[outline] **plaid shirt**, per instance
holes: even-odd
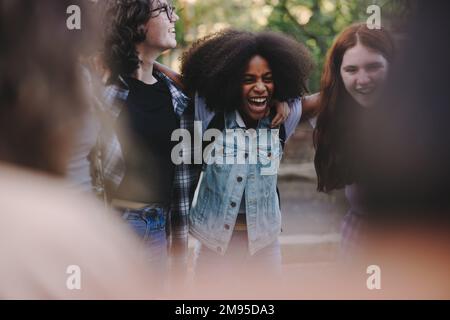
[[[173,253],[178,256],[187,254],[188,236],[188,215],[191,201],[195,188],[195,183],[197,182],[198,172],[196,166],[184,163],[175,166],[172,196],[172,200],[170,206],[170,213],[168,219],[168,226],[171,237],[169,242]],[[109,186],[106,190],[113,190],[117,189],[125,175],[125,165],[120,144],[114,130],[104,130],[101,138],[103,146],[102,147],[103,152],[102,161],[104,185]],[[156,76],[164,81],[169,88],[175,113],[180,121],[180,128],[188,130],[193,137],[194,117],[194,113],[192,108],[188,108],[189,100],[185,94],[165,75],[155,70]],[[119,77],[119,83],[107,86],[104,91],[105,111],[113,121],[117,119],[128,96],[129,90],[127,85],[123,78]],[[193,155],[193,143],[188,146],[183,146],[183,153]]]

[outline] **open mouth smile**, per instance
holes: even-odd
[[[372,94],[375,90],[375,88],[373,87],[369,87],[371,88],[367,88],[355,89],[356,92],[362,95],[368,95]]]
[[[267,96],[263,97],[251,97],[247,99],[249,106],[258,109],[262,109],[266,107],[267,106],[268,98]]]
[[[267,96],[264,97],[251,97],[247,99],[247,103],[249,110],[255,114],[261,114],[267,111],[268,101],[269,100]]]

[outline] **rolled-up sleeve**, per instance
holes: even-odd
[[[290,108],[290,113],[284,124],[286,133],[286,140],[294,133],[297,126],[301,118],[302,112],[302,106],[300,97],[289,101],[288,100],[288,104]]]

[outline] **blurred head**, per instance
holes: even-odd
[[[185,85],[190,94],[197,92],[204,97],[209,108],[217,112],[224,112],[238,110],[250,121],[262,118],[269,107],[272,99],[283,101],[303,95],[307,90],[307,78],[312,68],[312,61],[306,48],[295,40],[281,34],[270,32],[255,33],[233,30],[225,30],[195,42],[189,51],[184,54],[182,62],[182,74]]]
[[[88,15],[84,15],[82,30],[68,30],[66,26],[67,15],[66,11],[69,6],[75,4],[80,6],[82,12],[89,12],[90,1],[62,1],[45,0],[37,1],[15,0],[5,0],[0,2],[0,40],[3,45],[0,54],[0,161],[11,163],[57,174],[63,174],[66,167],[66,157],[72,145],[72,134],[78,129],[79,121],[87,105],[80,77],[78,62],[79,55],[91,47],[86,30],[93,34],[92,25]]]
[[[382,91],[384,81],[394,58],[394,41],[385,29],[375,30],[368,29],[366,24],[361,23],[352,25],[341,32],[328,52],[321,79],[320,102],[320,111],[314,133],[314,142],[316,150],[315,165],[318,178],[318,191],[329,191],[343,187],[354,182],[354,165],[357,160],[353,151],[357,137],[356,132],[364,113],[363,108],[370,108],[376,104]]]
[[[418,12],[408,30],[400,53],[402,57],[395,65],[389,77],[387,90],[380,105],[371,113],[371,117],[367,119],[359,134],[366,137],[360,151],[364,156],[364,183],[370,194],[370,204],[384,222],[391,223],[395,218],[403,222],[421,221],[416,225],[422,226],[424,221],[433,222],[439,225],[450,221],[450,172],[449,168],[450,158],[450,131],[448,121],[450,114],[450,93],[447,80],[450,67],[450,46],[445,42],[435,40],[445,38],[450,30],[450,21],[445,18],[450,9],[450,2],[442,0],[431,3],[418,3]]]
[[[105,62],[107,66],[111,71],[111,79],[115,79],[119,75],[130,76],[134,74],[139,67],[141,62],[139,58],[137,50],[138,46],[148,52],[152,52],[158,55],[164,51],[176,47],[175,30],[175,22],[179,19],[174,10],[171,0],[108,0],[107,6],[104,19],[104,44],[103,53]]]

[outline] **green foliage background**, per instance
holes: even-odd
[[[374,4],[380,6],[382,25],[394,29],[401,25],[404,19],[411,11],[415,2],[411,0],[273,0],[174,0],[180,20],[176,24],[177,32],[178,48],[163,56],[162,61],[176,70],[179,68],[179,59],[183,51],[187,49],[193,41],[201,37],[228,27],[254,31],[265,30],[279,31],[290,35],[307,46],[311,52],[316,64],[315,70],[310,80],[310,89],[313,93],[319,89],[320,74],[326,53],[336,35],[345,27],[355,22],[367,20],[370,15],[367,11],[368,6]]]

